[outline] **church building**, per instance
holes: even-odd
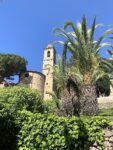
[[[20,80],[19,83],[31,88],[36,89],[39,91],[42,96],[43,96],[44,100],[48,100],[51,99],[51,96],[52,95],[48,94],[54,91],[55,83],[54,85],[53,72],[53,66],[55,65],[56,61],[56,53],[55,48],[51,45],[49,44],[44,50],[44,56],[43,61],[42,74],[41,72],[33,71],[28,71],[24,73],[23,72],[20,76]]]

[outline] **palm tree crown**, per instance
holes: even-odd
[[[112,47],[113,46],[109,43],[102,43],[102,42],[106,35],[110,34],[113,32],[110,29],[106,31],[101,35],[97,41],[95,39],[94,41],[94,36],[96,28],[102,25],[99,25],[101,24],[96,25],[96,19],[95,17],[91,28],[88,28],[87,25],[86,17],[84,16],[82,20],[82,23],[78,22],[76,26],[70,21],[66,22],[64,26],[64,29],[58,28],[55,31],[57,34],[62,36],[65,37],[66,41],[66,43],[62,41],[57,41],[65,46],[67,46],[67,49],[71,52],[73,61],[75,63],[69,68],[68,72],[70,75],[75,77],[78,84],[91,84],[95,83],[98,79],[108,76],[108,71],[112,70],[109,68],[113,68],[111,62],[107,59],[103,59],[100,55],[99,53],[102,48],[106,46],[108,46]],[[72,31],[71,32],[67,32],[64,30],[68,27],[72,27]]]

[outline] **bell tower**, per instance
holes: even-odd
[[[50,100],[51,98],[51,94],[50,96],[49,91],[50,93],[54,91],[54,86],[53,71],[53,66],[55,65],[56,61],[56,52],[54,47],[52,46],[54,45],[49,44],[44,50],[43,66],[43,68],[42,73],[46,76],[44,90],[44,100]]]

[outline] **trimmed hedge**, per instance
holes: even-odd
[[[74,149],[81,150],[86,150],[95,142],[97,143],[101,150],[102,149],[103,149],[104,136],[102,130],[104,128],[108,126],[109,122],[106,118],[100,117],[81,118],[73,117],[72,118],[60,117],[52,115],[32,114],[31,114],[22,125],[22,127],[20,131],[18,136],[19,138],[18,146],[19,150],[36,150],[40,149],[45,150],[76,150]],[[25,115],[24,113],[21,115]]]

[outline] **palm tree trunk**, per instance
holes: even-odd
[[[98,112],[98,104],[97,100],[96,87],[95,85],[84,85],[82,86],[81,87],[81,94],[80,98],[81,108],[81,114],[86,115],[96,115]]]
[[[72,102],[73,106],[73,115],[76,116],[80,116],[80,100],[79,93],[78,89],[72,86],[70,86],[70,98]]]
[[[61,97],[61,107],[62,115],[65,116],[73,116],[73,114],[74,110],[72,101],[71,96],[68,90],[69,89],[66,89],[62,92]]]
[[[61,106],[62,109],[63,115],[68,116],[79,116],[80,114],[80,100],[79,91],[77,86],[73,80],[71,79],[69,80],[68,81],[67,88],[62,92],[61,99],[61,103],[62,101]]]

